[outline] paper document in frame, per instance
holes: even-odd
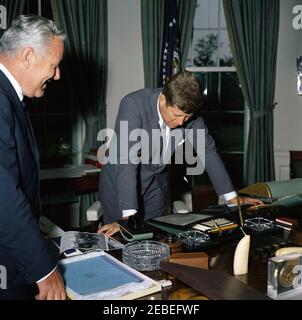
[[[74,300],[86,300],[133,299],[156,292],[161,290],[161,286],[150,278],[131,268],[104,252],[92,252],[86,254],[61,260],[58,264],[66,285],[66,289],[69,297]]]
[[[102,233],[94,233],[74,231],[68,231],[63,234],[61,238],[60,249],[60,253],[66,252],[68,250],[73,249],[77,249],[83,251],[100,251],[104,250],[107,251],[111,249],[119,249],[124,246],[116,240],[112,238],[106,236]]]

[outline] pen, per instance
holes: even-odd
[[[243,220],[241,208],[240,201],[237,191],[236,194],[236,196],[238,208],[239,215],[241,228],[242,226],[243,228]]]
[[[216,226],[215,229],[212,229],[207,232],[212,233],[219,232],[221,233],[223,231],[230,230],[234,229],[238,227],[238,225],[234,223],[235,224],[231,224],[226,226],[219,227],[219,230]]]
[[[212,219],[211,220],[211,221],[219,232],[220,234],[221,232],[221,230],[217,223]]]

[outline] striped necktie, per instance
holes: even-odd
[[[33,129],[30,118],[24,99],[21,102],[23,106],[27,121],[27,126],[29,135],[31,140],[31,144],[33,148],[33,151],[36,152],[36,150],[37,146],[35,137]]]

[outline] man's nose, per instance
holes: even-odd
[[[181,126],[182,126],[185,121],[185,117],[181,118],[180,118],[178,122],[178,125]]]

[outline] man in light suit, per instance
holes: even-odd
[[[146,220],[164,214],[166,205],[168,184],[166,162],[157,163],[153,157],[157,154],[150,150],[149,163],[139,161],[144,152],[143,143],[138,147],[138,153],[133,157],[129,156],[136,142],[130,140],[131,132],[137,129],[148,133],[152,146],[158,146],[158,153],[166,153],[166,146],[170,146],[171,155],[182,140],[187,140],[189,129],[193,132],[192,144],[195,150],[198,150],[197,129],[204,129],[205,134],[204,157],[205,168],[218,195],[222,195],[229,204],[237,204],[236,194],[230,178],[221,159],[216,150],[215,143],[208,130],[200,114],[200,108],[202,100],[202,91],[200,83],[192,73],[185,71],[173,76],[163,88],[153,90],[149,89],[143,89],[129,94],[122,99],[117,117],[115,126],[117,153],[117,162],[110,161],[103,167],[100,177],[99,193],[103,211],[103,219],[104,225],[98,230],[109,236],[119,231],[119,224],[115,221],[126,220],[139,224],[141,220]],[[151,132],[162,131],[162,143],[157,144]],[[240,201],[255,204],[262,204],[256,199],[244,198]],[[127,124],[128,133],[122,131],[122,123]],[[175,130],[181,131],[180,135],[173,135]],[[176,140],[172,142],[171,136]]]
[[[26,109],[23,103],[23,97],[42,97],[48,81],[60,79],[59,64],[63,56],[64,48],[64,34],[57,28],[53,22],[39,16],[20,16],[13,21],[11,27],[5,31],[0,41],[0,265],[6,269],[7,275],[6,284],[0,287],[0,300],[32,299],[36,293],[35,298],[40,300],[65,299],[66,295],[64,284],[61,276],[56,267],[56,261],[39,229],[37,221],[40,211],[39,186],[39,154],[30,120]]]

